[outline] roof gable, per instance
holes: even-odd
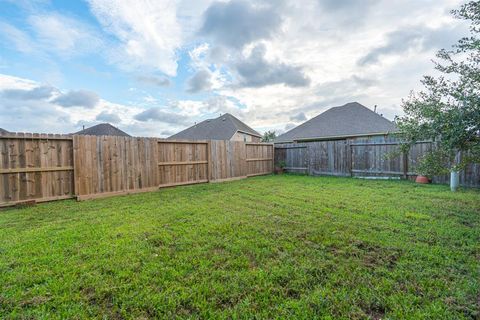
[[[0,128],[0,134],[6,134],[10,132],[2,128]]]
[[[168,139],[189,140],[203,140],[207,139],[218,140],[229,140],[238,131],[260,137],[260,134],[232,115],[227,113],[217,118],[205,120],[169,137]]]
[[[108,123],[103,123],[96,125],[77,132],[73,134],[80,135],[90,135],[103,136],[101,135],[110,136],[121,136],[130,137],[130,135]]]
[[[281,135],[274,142],[284,142],[307,139],[349,136],[375,134],[398,131],[394,123],[357,102],[353,102],[337,107],[331,108],[317,116]]]

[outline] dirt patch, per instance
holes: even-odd
[[[36,296],[29,299],[21,301],[20,304],[21,307],[36,306],[43,304],[47,302],[51,299],[50,297],[40,296]]]
[[[403,250],[398,248],[390,247],[384,247],[371,243],[365,242],[360,240],[356,240],[348,247],[340,251],[340,250],[333,248],[329,251],[335,253],[341,252],[342,255],[348,258],[352,258],[353,257],[359,259],[364,266],[374,269],[382,266],[390,270],[394,268],[403,254]]]
[[[114,293],[110,291],[106,291],[98,292],[93,287],[88,287],[81,290],[81,291],[84,296],[85,300],[87,300],[90,305],[95,306],[99,308],[101,314],[104,314],[106,318],[111,319],[117,319],[119,320],[124,318],[114,303]]]

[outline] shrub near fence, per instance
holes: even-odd
[[[349,176],[356,177],[398,177],[406,179],[414,178],[417,174],[415,170],[420,158],[435,146],[430,141],[422,141],[413,145],[408,152],[394,157],[388,157],[399,149],[400,141],[394,137],[377,136],[377,137],[362,138],[362,137],[346,139],[275,144],[275,163],[285,161],[287,171],[315,175]],[[460,172],[460,184],[469,187],[480,187],[480,164],[470,164]],[[434,176],[433,181],[437,183],[449,183],[449,176]]]
[[[107,196],[149,191],[163,187],[230,180],[261,174],[273,173],[273,144],[248,143],[236,141],[173,141],[154,138],[121,137],[113,136],[76,136],[17,133],[0,136],[0,206],[6,206],[28,201],[38,202],[70,198],[81,200]]]

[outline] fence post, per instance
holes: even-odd
[[[274,171],[275,154],[275,148],[273,143],[271,146],[272,150],[272,154],[271,169],[270,168],[272,174]]]
[[[351,143],[351,142],[348,144],[350,148],[349,147],[350,151],[350,176],[353,177],[353,165],[354,167],[353,160],[354,162],[353,157],[353,147]]]
[[[408,155],[409,151],[407,150],[403,152],[403,173],[404,179],[408,179]]]
[[[76,174],[77,174],[76,169],[76,150],[78,147],[78,137],[77,135],[73,135],[72,140],[72,156],[73,176],[73,193],[74,197],[78,197],[79,193],[78,195],[77,177]]]
[[[208,184],[211,180],[211,172],[212,174],[211,165],[211,140],[208,140],[207,143],[207,176]]]

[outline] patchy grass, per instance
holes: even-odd
[[[188,186],[161,190],[156,192],[83,202],[59,201],[22,209],[0,211],[0,318],[253,318],[324,318],[375,319],[386,318],[475,319],[480,317],[480,191],[466,190],[451,194],[447,186],[424,185],[395,181],[369,181],[340,178],[288,176],[257,177],[229,183]]]

